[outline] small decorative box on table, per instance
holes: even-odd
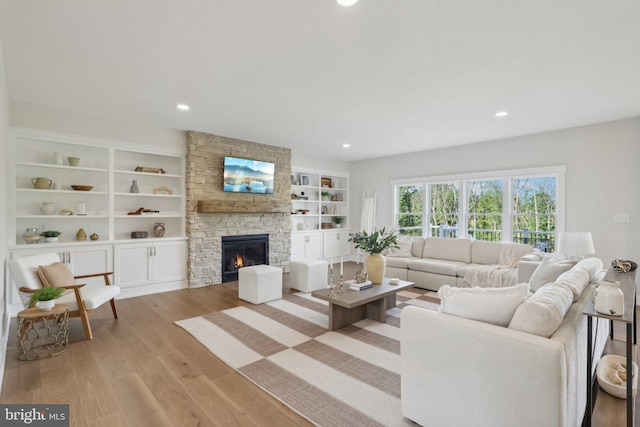
[[[18,360],[35,360],[55,355],[60,353],[65,350],[68,344],[68,305],[57,304],[50,310],[42,310],[34,307],[19,312],[17,316],[18,340]]]

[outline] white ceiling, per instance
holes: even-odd
[[[310,154],[353,160],[404,153],[640,116],[640,2],[633,0],[361,0],[351,8],[340,7],[334,0],[120,0],[98,1],[74,0],[0,0],[0,29],[10,98],[17,100],[170,128],[199,131],[292,148]],[[174,107],[179,103],[188,103],[192,110],[183,113]],[[496,119],[495,112],[508,109],[509,117]],[[351,149],[341,149],[342,143],[351,143]]]

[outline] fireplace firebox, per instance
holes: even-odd
[[[269,238],[268,234],[259,234],[255,235],[244,235],[222,236],[222,282],[225,282],[238,280],[238,268],[254,265],[268,264],[268,254]]]

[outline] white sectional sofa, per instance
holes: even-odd
[[[593,293],[592,284],[603,277],[602,261],[593,258],[582,261],[557,277],[554,282],[542,286],[524,302],[520,302],[507,328],[472,319],[412,306],[405,307],[401,312],[402,414],[420,425],[445,427],[472,426],[498,427],[503,426],[580,427],[585,412],[587,379],[587,318],[581,312]],[[591,368],[592,374],[603,351],[609,332],[609,323],[605,321],[594,322],[594,364]],[[458,288],[456,292],[471,293],[477,289]],[[479,299],[472,302],[490,305]],[[496,303],[492,309],[500,309]]]
[[[490,275],[497,282],[492,286],[509,286],[518,282],[517,264],[522,255],[534,251],[530,246],[511,243],[491,242],[477,240],[463,239],[408,237],[402,236],[399,242],[400,250],[386,254],[386,276],[414,282],[417,287],[436,291],[443,285],[448,285],[462,287],[468,287],[469,283],[465,281],[465,275],[474,269],[484,266],[501,266],[495,270],[487,270],[485,275]]]

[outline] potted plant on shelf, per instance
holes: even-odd
[[[333,223],[335,228],[341,228],[343,223],[344,223],[345,217],[341,216],[334,216],[332,217],[332,221]]]
[[[386,260],[381,253],[385,250],[391,248],[398,249],[397,236],[393,231],[387,231],[384,227],[379,230],[374,230],[371,234],[365,231],[357,232],[349,237],[349,241],[355,243],[355,249],[361,249],[369,254],[366,260],[366,269],[370,279],[375,284],[382,283],[386,268]]]
[[[43,231],[40,235],[45,238],[45,242],[57,242],[58,240],[58,236],[62,233],[58,231]]]
[[[328,191],[322,191],[321,194],[322,200],[326,201],[329,200],[329,199],[331,195]]]
[[[36,306],[41,310],[45,311],[53,308],[55,304],[55,300],[61,296],[65,289],[57,287],[51,286],[46,286],[37,290],[30,295],[30,307]]]

